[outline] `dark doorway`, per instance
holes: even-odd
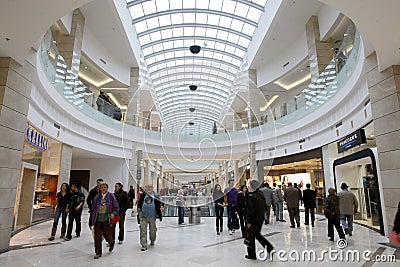
[[[80,185],[82,187],[86,189],[86,191],[89,191],[90,170],[71,170],[70,175],[70,184],[74,182],[78,182]]]

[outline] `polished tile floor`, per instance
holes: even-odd
[[[329,241],[326,234],[327,222],[323,216],[318,216],[315,228],[302,224],[300,228],[293,229],[289,228],[289,223],[276,222],[272,220],[271,224],[263,227],[262,232],[274,246],[276,251],[272,260],[248,260],[244,258],[246,249],[239,231],[230,236],[225,228],[221,235],[216,235],[214,224],[215,218],[202,218],[199,225],[187,224],[183,226],[177,226],[177,218],[164,218],[163,222],[157,222],[158,228],[156,244],[143,253],[139,241],[139,228],[135,217],[127,216],[125,241],[122,245],[117,244],[113,252],[109,253],[105,243],[103,243],[103,257],[97,260],[93,260],[94,248],[91,232],[87,225],[88,215],[85,211],[82,220],[83,231],[80,238],[74,238],[69,242],[59,239],[59,231],[54,241],[47,241],[51,225],[50,221],[36,225],[15,235],[11,240],[11,250],[6,253],[0,254],[0,266],[20,267],[29,266],[56,266],[60,267],[69,266],[143,266],[163,267],[198,266],[222,267],[249,266],[285,266],[289,265],[304,266],[335,266],[339,265],[344,266],[399,266],[400,257],[400,251],[387,245],[388,239],[363,226],[355,225],[355,231],[352,237],[347,237],[348,247],[342,250],[337,248],[337,244]],[[384,260],[392,260],[392,262],[367,261],[362,257],[365,252],[365,258]],[[301,221],[304,222],[304,213],[301,213]],[[285,210],[285,218],[288,222],[288,215]],[[397,257],[397,262],[393,262],[392,257]],[[313,259],[311,252],[316,252]],[[260,252],[260,259],[265,255]]]

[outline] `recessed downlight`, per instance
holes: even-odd
[[[192,126],[194,125],[194,122],[189,122],[188,124]]]
[[[192,91],[198,90],[197,89],[197,85],[189,85],[189,89]]]
[[[195,108],[189,108],[190,113],[191,112],[194,112],[195,110]]]

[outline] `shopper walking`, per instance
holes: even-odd
[[[123,190],[123,185],[119,182],[115,184],[115,188],[114,195],[117,201],[119,206],[119,210],[120,220],[118,221],[118,225],[119,231],[118,238],[119,244],[122,244],[124,240],[124,228],[126,213],[126,211],[129,207],[129,200],[127,192]],[[115,242],[115,238],[116,224],[112,226],[112,237]]]
[[[298,189],[293,187],[291,182],[290,181],[284,195],[284,200],[286,201],[289,214],[290,220],[291,225],[290,226],[291,228],[295,228],[295,220],[297,224],[297,227],[300,227],[300,220],[299,207],[300,195]]]
[[[218,184],[217,183],[214,187],[213,194],[213,199],[215,206],[214,205],[216,220],[216,229],[217,235],[220,235],[220,231],[221,233],[223,230],[223,219],[224,205],[224,195],[222,191],[221,186]]]
[[[69,219],[68,224],[68,228],[66,236],[63,240],[69,241],[72,239],[72,235],[73,223],[75,220],[75,229],[76,237],[80,237],[81,229],[81,218],[83,207],[83,205],[85,201],[85,197],[83,193],[81,192],[80,187],[78,182],[74,182],[71,186],[72,193],[71,198],[70,204],[68,205],[67,212],[69,213],[68,218]]]
[[[261,233],[261,229],[263,224],[266,206],[266,202],[263,193],[262,194],[258,188],[259,186],[259,182],[253,179],[250,183],[250,192],[248,198],[246,213],[246,219],[248,235],[249,242],[247,248],[247,255],[245,255],[245,258],[250,259],[256,259],[256,253],[255,238],[259,241],[263,247],[267,249],[267,253],[269,253],[273,250],[273,246],[267,239],[263,237]]]
[[[303,198],[301,189],[299,188],[297,183],[293,183],[293,188],[297,189],[299,194],[301,205],[303,205]]]
[[[135,198],[135,190],[132,185],[131,187],[130,185],[129,193],[128,191],[129,203],[129,208],[131,208],[132,210],[133,206],[133,202]]]
[[[352,192],[348,191],[348,186],[346,183],[342,183],[341,186],[342,191],[337,194],[340,198],[339,206],[340,208],[340,215],[341,223],[346,235],[352,236],[353,230],[353,217],[355,213],[356,215],[358,208],[358,202],[355,195]]]
[[[94,199],[96,195],[100,193],[100,184],[104,181],[102,180],[104,179],[100,178],[96,180],[96,186],[90,190],[86,201],[88,206],[89,212],[89,219],[88,224],[90,229],[92,229],[92,204]]]
[[[57,227],[60,216],[62,217],[62,223],[60,239],[65,237],[66,229],[67,211],[71,198],[71,194],[69,186],[67,183],[62,183],[61,188],[60,186],[60,191],[57,193],[56,198],[55,212],[53,224],[51,231],[51,236],[47,239],[50,241],[54,240],[57,229]]]
[[[275,207],[276,217],[276,221],[286,222],[283,218],[283,201],[284,201],[282,192],[281,185],[276,186],[276,182],[272,185],[275,187],[274,194],[273,193],[276,209]]]
[[[307,190],[306,188],[303,192],[303,199],[305,210],[305,225],[309,225],[309,218],[311,214],[311,224],[313,228],[315,224],[315,218],[316,198],[316,193],[315,191],[311,189],[311,185],[308,182],[306,185]]]
[[[135,203],[136,207],[136,209],[137,209],[139,201],[141,196],[144,191],[145,190],[141,187],[139,187],[139,189],[136,199]],[[138,211],[136,215],[137,219],[137,223],[140,224],[139,212],[138,214]]]
[[[147,185],[145,192],[143,192],[140,198],[138,206],[138,210],[140,221],[140,236],[141,250],[143,251],[147,250],[147,228],[149,228],[150,246],[155,244],[157,228],[156,227],[156,218],[158,217],[159,220],[162,221],[162,213],[164,212],[164,208],[162,204],[159,200],[159,196],[154,193],[152,185]]]
[[[185,184],[181,189],[178,190],[176,201],[176,204],[178,208],[178,223],[179,225],[183,225],[184,223],[184,218],[185,208],[187,208],[186,203],[186,197],[188,194],[188,188]]]
[[[246,185],[242,185],[240,188],[240,190],[237,195],[237,201],[236,210],[238,214],[239,218],[242,237],[245,237],[245,233],[246,221],[245,223],[247,205],[248,191],[248,189]]]
[[[112,229],[109,220],[115,218],[113,217],[119,213],[119,207],[118,202],[114,195],[108,191],[108,184],[105,183],[101,183],[100,188],[101,192],[96,196],[93,202],[92,209],[93,207],[92,225],[94,226],[95,242],[94,241],[95,249],[95,254],[94,259],[99,259],[102,255],[102,236],[108,242],[109,246],[109,252],[111,252],[114,248],[115,243],[112,237]]]
[[[227,206],[227,210],[228,220],[227,224],[228,230],[230,235],[232,235],[235,230],[234,227],[234,221],[237,217],[236,218],[236,213],[237,195],[238,191],[234,186],[234,180],[232,179],[233,180],[229,180],[227,189],[225,187],[224,193],[225,197],[224,198],[225,205]]]
[[[337,74],[340,73],[340,72],[344,66],[347,60],[347,58],[344,54],[342,50],[339,50],[339,48],[335,48],[334,51],[334,59],[335,61]]]
[[[269,224],[270,218],[271,205],[274,205],[273,191],[270,187],[268,183],[264,183],[262,188],[260,190],[263,194],[266,202],[266,206],[264,222],[265,225]]]
[[[340,200],[339,196],[336,195],[336,191],[333,187],[328,189],[328,194],[329,194],[325,201],[324,210],[325,215],[328,220],[328,236],[330,241],[334,241],[334,231],[333,227],[335,227],[340,239],[345,239],[345,235],[341,226],[340,225],[340,211],[339,204]]]

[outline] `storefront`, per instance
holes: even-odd
[[[259,168],[262,167],[264,181],[269,183],[272,188],[273,183],[279,185],[283,185],[287,186],[288,182],[296,183],[301,190],[306,189],[306,184],[309,183],[312,189],[317,192],[317,212],[321,214],[325,195],[323,170],[322,161],[322,153],[320,148],[298,154],[274,159],[273,162],[269,161],[259,161]]]
[[[53,217],[53,208],[56,202],[56,196],[58,189],[58,179],[60,171],[60,165],[62,144],[48,137],[31,126],[27,126],[25,133],[25,138],[24,142],[23,155],[21,165],[20,176],[18,182],[14,212],[14,231],[30,225],[34,222]]]
[[[356,197],[359,205],[357,214],[354,215],[354,221],[358,223],[369,227],[375,229],[384,235],[384,226],[381,206],[380,185],[380,180],[377,161],[377,152],[376,147],[371,146],[374,142],[371,142],[369,147],[350,153],[333,161],[334,186],[336,187],[337,193],[341,191],[340,187],[343,182],[349,186],[348,190],[352,192]],[[351,149],[362,144],[367,145],[367,139],[364,129],[360,129],[340,140],[337,144],[339,154]],[[369,136],[374,135],[369,132]]]

